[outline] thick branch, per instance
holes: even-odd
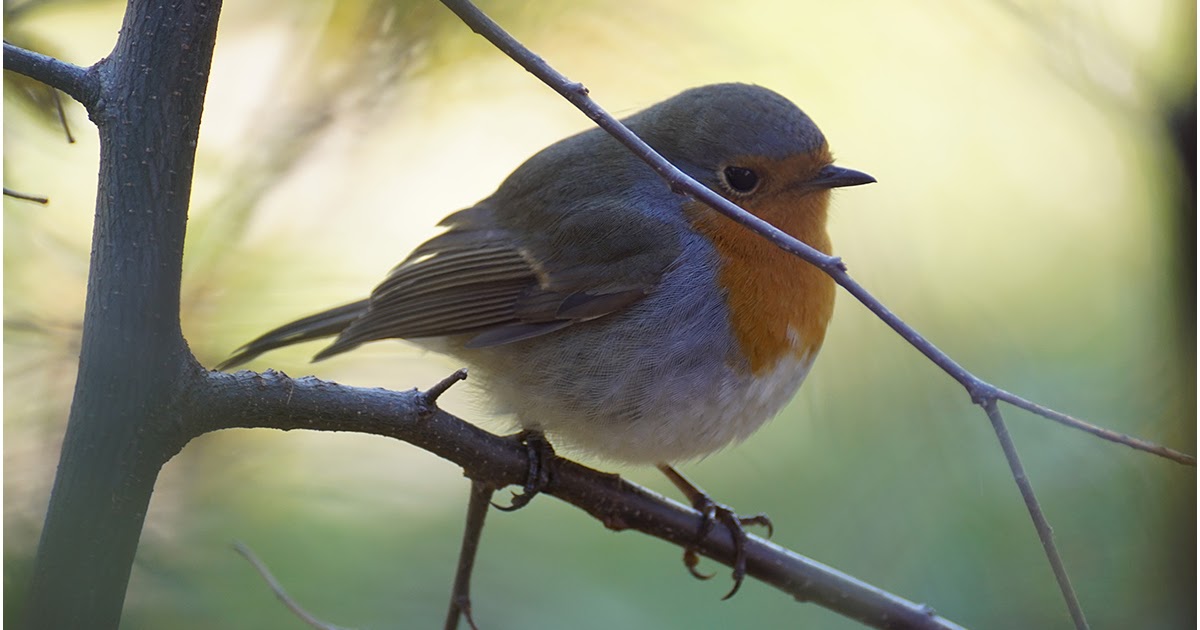
[[[361,432],[397,438],[461,465],[467,476],[499,487],[523,482],[527,469],[525,449],[514,441],[487,432],[427,404],[425,395],[414,390],[403,392],[349,387],[312,378],[292,379],[281,373],[271,371],[261,374],[242,372],[233,375],[212,372],[189,392],[183,423],[198,433],[236,427]],[[958,628],[925,606],[909,602],[772,543],[750,535],[747,546],[748,574],[802,601],[810,601],[877,628]],[[615,530],[633,529],[684,547],[693,544],[700,513],[613,475],[599,472],[566,460],[557,458],[546,493],[577,506]],[[718,525],[699,546],[700,553],[728,565],[733,561],[734,551],[728,530]]]
[[[96,75],[85,68],[74,65],[43,54],[23,49],[4,41],[4,69],[16,72],[59,90],[71,96],[90,110],[95,106],[100,93],[99,82]]]
[[[143,522],[159,469],[183,444],[173,409],[181,387],[201,373],[182,336],[178,317],[184,239],[198,131],[220,7],[220,0],[168,3],[146,0],[131,0],[113,53],[89,72],[5,44],[5,60],[81,100],[98,126],[100,147],[97,201],[78,373],[60,459],[30,583],[26,625],[31,628],[116,628]]]

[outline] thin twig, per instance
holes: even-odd
[[[1073,417],[1035,403],[1004,390],[997,389],[994,393],[996,398],[1028,411],[1075,429],[1087,432],[1106,440],[1125,445],[1191,466],[1196,466],[1196,457],[1160,445],[1093,425]]]
[[[578,108],[599,126],[628,148],[661,176],[675,192],[687,195],[706,204],[767,239],[775,245],[824,270],[843,267],[840,258],[825,255],[754,215],[750,214],[694,180],[664,158],[588,96],[588,90],[583,84],[571,81],[519,42],[467,0],[440,0],[475,32],[483,37]]]
[[[450,375],[437,383],[424,393],[426,404],[432,407],[436,406],[438,399],[451,387],[455,384],[468,378],[468,370],[465,368],[460,368]]]
[[[3,195],[14,198],[38,203],[43,205],[48,204],[49,199],[45,197],[32,195],[12,190],[5,187],[3,190]]]
[[[50,87],[52,97],[56,110],[57,117],[65,133],[67,142],[71,144],[76,142],[69,125],[62,102],[62,99],[58,90]]]
[[[249,547],[239,541],[234,541],[232,548],[244,557],[260,575],[281,602],[299,618],[310,626],[319,630],[349,630],[344,628],[323,622],[309,613],[290,597],[264,564]]]
[[[1053,532],[1035,496],[1033,488],[1024,469],[1002,416],[994,400],[988,400],[983,406],[998,438],[1009,466],[1043,546],[1045,554],[1049,561],[1073,621],[1078,630],[1085,630],[1088,626],[1085,616],[1060,555],[1053,541]]]
[[[67,94],[81,103],[90,110],[97,100],[99,93],[98,79],[95,74],[89,73],[89,69],[66,62],[4,42],[4,55],[3,59],[4,69],[13,71],[33,79]]]
[[[693,179],[671,164],[588,96],[588,90],[582,84],[571,81],[521,44],[467,0],[440,0],[470,27],[565,98],[649,165],[677,192],[701,201],[781,248],[820,268],[940,368],[965,387],[976,404],[987,398],[1009,399],[1002,394],[1012,395],[977,377],[951,358],[891,311],[848,275],[843,261],[838,257],[823,254],[739,207]],[[1069,425],[1105,439],[1194,466],[1195,458],[1172,456],[1173,450],[1135,439],[1075,419]],[[1030,403],[1029,410],[1054,420],[1061,420],[1038,410],[1051,410]]]
[[[1106,429],[1029,401],[997,387],[979,378],[967,370],[934,345],[875,298],[843,270],[830,272],[831,277],[903,338],[962,385],[971,397],[973,403],[981,406],[989,399],[1003,400],[1038,415],[1103,439],[1152,454],[1186,465],[1195,467],[1196,461],[1194,457],[1154,443]]]
[[[441,0],[471,28],[569,101],[659,173],[675,192],[691,196],[762,236],[775,245],[820,268],[929,359],[964,386],[974,403],[985,408],[1002,443],[1016,455],[1002,422],[996,423],[995,401],[1002,390],[972,374],[902,320],[849,276],[841,259],[823,254],[742,209],[691,178],[666,160],[588,96],[588,90],[582,84],[571,81],[521,44],[468,0]],[[1046,524],[1028,482],[1016,481],[1028,503],[1043,546],[1077,625],[1085,623]],[[1124,436],[1077,420],[1076,428],[1090,427],[1091,434],[1163,456],[1164,447],[1145,448],[1146,442],[1125,440]],[[1040,406],[1032,405],[1029,410],[1039,413]],[[1190,463],[1185,459],[1171,458],[1182,463]]]
[[[449,608],[444,630],[456,630],[460,617],[464,615],[471,630],[478,630],[473,618],[470,596],[470,581],[485,521],[494,489],[489,483],[478,480],[472,480],[464,531],[456,575],[450,599]]]

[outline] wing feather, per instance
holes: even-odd
[[[510,232],[498,225],[492,208],[482,205],[455,213],[442,222],[448,230],[417,247],[373,292],[364,313],[348,325],[331,345],[316,356],[320,359],[377,339],[464,336],[467,347],[482,347],[517,342],[623,310],[649,294],[678,253],[678,244],[662,233],[662,225],[625,222],[629,234],[612,234],[613,246],[600,250],[562,250],[559,231],[569,228],[567,242],[590,243],[584,235],[593,224],[588,218],[597,208],[579,209],[574,223],[556,222],[553,234],[530,239],[530,234]],[[614,208],[606,211],[614,216],[637,216]]]

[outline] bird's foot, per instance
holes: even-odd
[[[542,432],[534,430],[524,430],[510,437],[525,445],[528,462],[528,470],[526,479],[521,493],[513,492],[511,502],[507,507],[492,502],[493,506],[502,511],[514,511],[525,506],[549,484],[551,475],[550,466],[556,456],[552,447]]]
[[[754,525],[766,527],[769,538],[773,533],[773,524],[765,513],[747,517],[740,516],[729,507],[714,501],[702,490],[673,468],[666,465],[659,465],[659,469],[686,495],[693,507],[701,513],[701,519],[696,538],[697,544],[701,543],[712,531],[717,522],[721,523],[730,531],[734,549],[733,571],[732,575],[733,585],[731,589],[722,599],[728,599],[738,592],[747,572],[747,561],[746,546],[748,534],[745,530],[745,526]],[[699,579],[710,579],[714,574],[704,574],[696,568],[699,562],[699,547],[687,547],[684,552],[683,560],[686,567],[693,576]]]

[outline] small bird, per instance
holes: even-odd
[[[286,324],[246,344],[218,369],[239,365],[271,349],[320,338],[337,337],[313,358],[318,361],[375,340],[401,338],[464,361],[499,411],[510,415],[523,431],[547,435],[557,445],[606,460],[659,465],[711,521],[714,504],[669,466],[744,440],[794,396],[820,351],[833,310],[835,285],[827,275],[701,203],[673,192],[652,169],[603,131],[594,128],[552,144],[518,167],[491,196],[442,220],[444,231],[413,250],[367,298]],[[753,85],[728,83],[692,88],[622,121],[674,165],[720,195],[823,253],[832,251],[826,227],[831,189],[875,182],[870,175],[836,165],[822,132],[796,105],[773,91]],[[719,514],[732,528],[748,520]]]

